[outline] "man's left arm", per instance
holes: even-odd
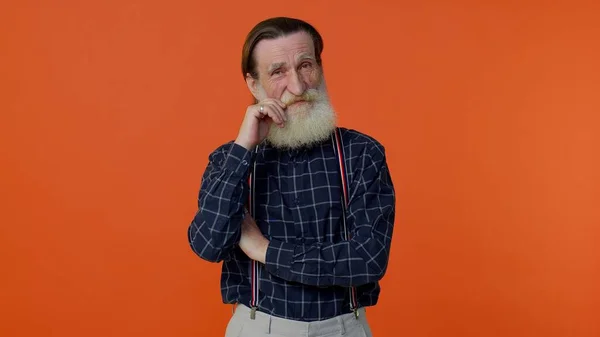
[[[386,272],[390,250],[395,214],[395,192],[387,165],[383,148],[379,146],[365,151],[351,185],[351,191],[347,220],[351,236],[349,240],[335,243],[318,243],[307,245],[289,243],[274,239],[270,241],[263,256],[267,271],[272,274],[288,281],[317,286],[358,286],[380,280]]]

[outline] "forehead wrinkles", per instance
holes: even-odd
[[[314,59],[314,48],[312,38],[307,33],[296,33],[291,35],[277,38],[272,40],[263,40],[258,43],[255,49],[256,62],[257,62],[259,66],[266,67],[275,62],[286,62],[293,61],[301,57],[307,56]]]
[[[314,58],[314,54],[306,44],[298,44],[290,47],[274,46],[269,50],[265,52],[262,58],[263,63],[267,66],[272,63],[287,63],[291,61],[295,61],[304,58]]]

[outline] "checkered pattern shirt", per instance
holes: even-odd
[[[222,262],[221,291],[223,302],[249,305],[251,298],[251,261],[237,245],[241,234],[241,224],[249,194],[248,177],[255,161],[255,220],[261,231],[270,240],[264,265],[259,263],[259,287],[258,310],[275,316],[302,321],[322,320],[350,312],[350,286],[356,287],[359,307],[376,305],[380,291],[379,282],[387,269],[395,212],[395,192],[386,162],[384,147],[373,138],[354,130],[341,128],[349,188],[349,203],[347,222],[351,235],[350,240],[344,240],[342,218],[343,206],[342,189],[337,158],[331,140],[316,146],[299,150],[282,151],[263,143],[254,151],[250,151],[232,142],[222,145],[210,154],[208,165],[202,178],[198,201],[198,211],[188,229],[188,237],[192,250],[203,259],[212,262]]]

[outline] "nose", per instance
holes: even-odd
[[[299,96],[303,94],[306,89],[306,84],[303,79],[298,73],[296,70],[289,72],[290,76],[288,84],[288,91],[293,94],[297,96]]]

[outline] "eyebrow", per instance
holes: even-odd
[[[277,69],[284,66],[287,63],[283,62],[276,62],[278,63],[274,63],[269,66],[268,71],[269,73],[276,69]]]
[[[267,70],[269,73],[273,71],[286,65],[288,63],[284,62],[278,62],[270,65]],[[307,53],[302,53],[295,59],[299,61],[308,59],[314,61],[315,59],[313,56]]]
[[[304,60],[306,59],[315,60],[315,59],[311,54],[307,53],[302,53],[295,59],[300,60]]]

